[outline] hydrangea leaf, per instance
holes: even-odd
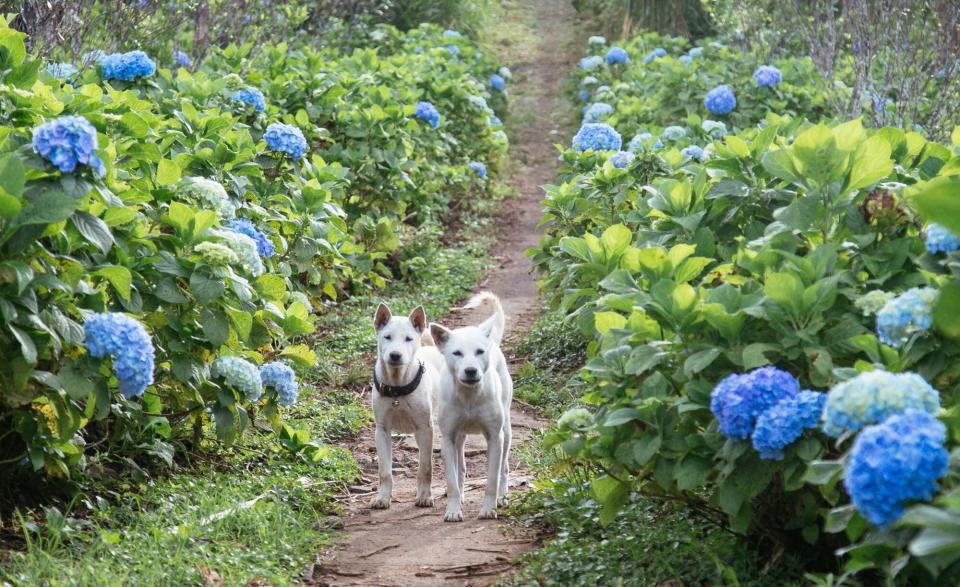
[[[158,163],[156,177],[156,182],[158,186],[167,187],[175,184],[181,179],[181,169],[174,161],[167,159],[163,159]]]
[[[132,275],[126,267],[112,265],[95,270],[92,274],[106,278],[124,300],[130,300],[132,280]]]

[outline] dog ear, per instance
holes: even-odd
[[[383,303],[380,303],[376,312],[374,320],[374,326],[376,331],[379,332],[390,320],[392,316],[391,312],[387,305]]]
[[[449,340],[450,334],[450,330],[437,323],[430,323],[430,333],[437,347],[442,349]]]
[[[422,306],[418,306],[410,314],[409,318],[414,327],[419,333],[423,333],[426,328],[426,320],[425,311]]]

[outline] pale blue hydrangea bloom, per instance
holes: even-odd
[[[581,81],[581,85],[586,86],[596,85],[600,82],[596,77],[592,76],[585,76]]]
[[[692,58],[697,58],[701,56],[703,52],[703,48],[701,47],[693,47],[688,51],[687,55]]]
[[[881,290],[873,290],[863,295],[859,296],[854,303],[857,308],[866,316],[877,314],[890,300],[897,296],[891,292],[885,292]]]
[[[277,391],[280,405],[284,407],[292,406],[296,401],[298,397],[299,389],[294,372],[290,367],[283,363],[274,361],[274,362],[267,363],[260,367],[260,376],[263,387],[272,387]]]
[[[125,314],[108,312],[94,315],[85,320],[83,327],[84,333],[84,344],[90,356],[97,358],[113,356],[113,371],[118,381],[121,394],[127,398],[143,395],[146,388],[154,382],[153,368],[154,370],[155,352],[151,338],[141,323]]]
[[[461,51],[460,47],[455,44],[449,44],[445,47],[447,51],[453,55],[457,56],[459,55]]]
[[[615,129],[609,125],[601,123],[583,124],[573,140],[572,145],[573,149],[581,152],[590,149],[597,151],[615,151],[620,150],[622,139]]]
[[[661,140],[672,141],[676,141],[680,140],[686,136],[686,130],[680,126],[668,126],[661,132]]]
[[[705,151],[701,147],[694,145],[689,146],[681,150],[681,154],[697,161],[702,162],[705,158]]]
[[[643,150],[646,143],[652,142],[654,138],[652,134],[644,131],[640,131],[631,139],[628,145],[628,151],[634,152],[638,152]]]
[[[758,87],[764,87],[773,88],[782,82],[782,73],[778,68],[766,65],[762,65],[754,72],[753,77]]]
[[[197,199],[201,202],[201,207],[212,209],[224,218],[233,218],[236,213],[237,207],[228,195],[224,187],[216,181],[201,177],[186,177],[179,182],[178,187],[182,194]]]
[[[210,235],[217,238],[237,255],[243,268],[254,277],[260,276],[264,271],[264,267],[257,248],[257,244],[255,240],[246,235],[231,229],[213,229],[209,231]]]
[[[608,64],[624,64],[629,62],[629,55],[625,50],[619,47],[612,47],[606,54],[605,58]]]
[[[462,36],[460,32],[450,29],[448,29],[443,32],[443,36],[447,38],[458,38]]]
[[[247,87],[239,90],[231,96],[232,100],[252,106],[255,112],[263,112],[266,108],[266,101],[264,95],[259,89],[252,87]]]
[[[606,45],[607,39],[603,36],[594,35],[588,38],[588,45],[593,46],[601,46]]]
[[[46,66],[45,71],[53,77],[60,79],[69,79],[78,73],[78,68],[69,63],[51,63]]]
[[[579,63],[579,67],[584,70],[590,70],[595,69],[600,66],[603,62],[603,57],[599,56],[589,56],[581,59]]]
[[[634,153],[627,151],[618,151],[609,157],[608,160],[615,168],[623,169],[630,165],[635,159]]]
[[[585,408],[579,407],[567,410],[557,421],[557,427],[564,429],[574,429],[585,428],[593,424],[594,416]]]
[[[877,314],[877,332],[879,340],[883,343],[898,349],[906,342],[912,334],[928,330],[933,324],[933,308],[938,296],[938,290],[934,288],[913,288],[888,301]]]
[[[180,50],[176,50],[174,54],[174,59],[177,66],[187,68],[192,65],[192,60],[188,54]]]
[[[908,410],[881,423],[867,428],[856,437],[844,472],[843,484],[857,510],[873,524],[882,529],[899,519],[903,514],[907,503],[914,501],[929,501],[936,492],[938,479],[947,474],[949,455],[944,446],[946,439],[946,428],[938,419],[923,410]]]
[[[272,241],[249,220],[240,218],[230,220],[227,224],[230,229],[245,235],[251,238],[255,241],[257,247],[257,251],[260,256],[268,258],[273,256],[275,252],[275,246]]]
[[[613,106],[607,103],[599,102],[586,106],[583,111],[583,119],[584,123],[595,123],[600,122],[602,117],[606,115],[612,114],[614,110]]]
[[[726,124],[720,121],[704,120],[701,125],[701,128],[712,137],[717,138],[724,137],[727,133]]]
[[[653,62],[655,60],[666,56],[667,54],[666,50],[662,48],[654,48],[644,59],[644,63],[648,64]]]
[[[501,66],[498,70],[499,75],[506,80],[512,80],[513,76],[512,71],[506,66]]]
[[[943,253],[951,253],[960,249],[960,239],[945,227],[939,224],[932,223],[927,226],[925,233],[925,241],[926,249],[930,254]]]
[[[224,356],[215,360],[212,365],[211,372],[213,376],[223,378],[227,385],[239,391],[251,401],[258,401],[262,394],[263,385],[259,371],[255,365],[249,361],[240,357],[232,356]]]
[[[282,123],[272,123],[267,128],[263,138],[270,150],[274,152],[289,155],[292,159],[297,160],[303,157],[307,150],[307,142],[301,130],[294,126]]]
[[[501,92],[505,89],[505,81],[503,77],[498,74],[493,74],[490,78],[490,83],[491,87],[494,91]]]
[[[909,409],[919,409],[935,414],[940,408],[939,394],[917,373],[891,373],[879,370],[862,373],[851,379],[836,385],[829,392],[824,413],[823,431],[830,436],[837,437],[846,432],[854,432],[870,424],[881,422],[892,415],[902,413]]]
[[[468,168],[477,174],[480,178],[487,178],[487,173],[486,166],[481,162],[476,161],[472,161],[468,164]]]

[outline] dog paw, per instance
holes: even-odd
[[[389,509],[391,500],[389,496],[377,496],[370,501],[370,507],[374,509]]]
[[[446,522],[463,522],[463,517],[462,510],[458,510],[452,511],[448,510],[444,515],[443,520]]]
[[[434,500],[432,495],[428,495],[422,496],[417,497],[415,504],[418,507],[434,507]]]
[[[497,507],[506,507],[508,506],[509,500],[507,496],[503,495],[497,499]]]
[[[495,519],[499,516],[494,508],[481,508],[478,517],[480,519]]]

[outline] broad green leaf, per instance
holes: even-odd
[[[219,279],[212,279],[200,271],[194,271],[190,278],[189,282],[191,291],[198,301],[202,304],[208,304],[216,300],[224,293],[225,289],[223,281]]]
[[[850,191],[869,186],[887,177],[892,173],[893,167],[890,145],[883,137],[873,136],[862,143],[853,155],[845,191]]]
[[[19,198],[23,193],[26,180],[26,170],[18,156],[11,154],[0,159],[0,190],[13,198]],[[0,215],[4,212],[0,207]]]
[[[99,218],[87,212],[82,211],[78,211],[71,217],[71,221],[81,234],[90,242],[99,248],[102,253],[106,254],[114,244],[114,240],[113,235],[105,222]]]
[[[225,343],[229,337],[229,324],[226,315],[220,310],[206,308],[200,314],[201,320],[201,324],[204,334],[213,347],[219,347]]]
[[[625,226],[621,224],[609,226],[604,232],[601,237],[601,241],[609,259],[621,254],[630,244],[632,239],[632,235],[629,229]]]
[[[132,280],[132,275],[129,270],[125,267],[113,265],[101,268],[91,273],[94,275],[106,278],[110,282],[113,287],[124,300],[130,300]]]
[[[13,221],[16,225],[25,225],[48,224],[61,222],[70,217],[80,204],[79,200],[59,189],[53,189],[45,191],[35,198],[28,201]]]
[[[937,328],[950,337],[960,337],[960,285],[951,283],[946,285],[941,288],[934,311],[934,320]]]
[[[927,221],[940,223],[949,229],[955,234],[960,234],[960,175],[954,175],[934,179],[922,185],[917,189],[911,192],[914,196],[917,207]]]
[[[291,360],[302,369],[307,369],[311,368],[316,364],[317,358],[315,353],[308,347],[302,344],[288,346],[281,351],[280,355]]]
[[[799,278],[792,274],[788,273],[773,273],[767,276],[764,286],[764,293],[771,299],[786,308],[796,308],[801,301],[804,290],[803,285]]]
[[[597,500],[601,505],[600,519],[601,525],[607,525],[615,519],[616,515],[627,501],[629,497],[629,486],[609,476],[605,475],[593,480],[591,484],[592,490]]]
[[[156,181],[157,185],[163,187],[171,186],[177,183],[181,178],[181,169],[177,163],[171,160],[163,159],[157,165]]]
[[[691,355],[685,360],[683,370],[688,375],[692,375],[698,373],[707,367],[721,354],[721,348],[712,348],[706,350],[700,351]]]
[[[638,410],[633,408],[618,408],[609,413],[604,421],[603,426],[608,427],[613,427],[620,426],[628,422],[638,419],[642,413]]]
[[[627,319],[623,315],[616,312],[603,311],[594,313],[595,327],[598,333],[605,336],[612,329],[620,329],[625,326]]]

